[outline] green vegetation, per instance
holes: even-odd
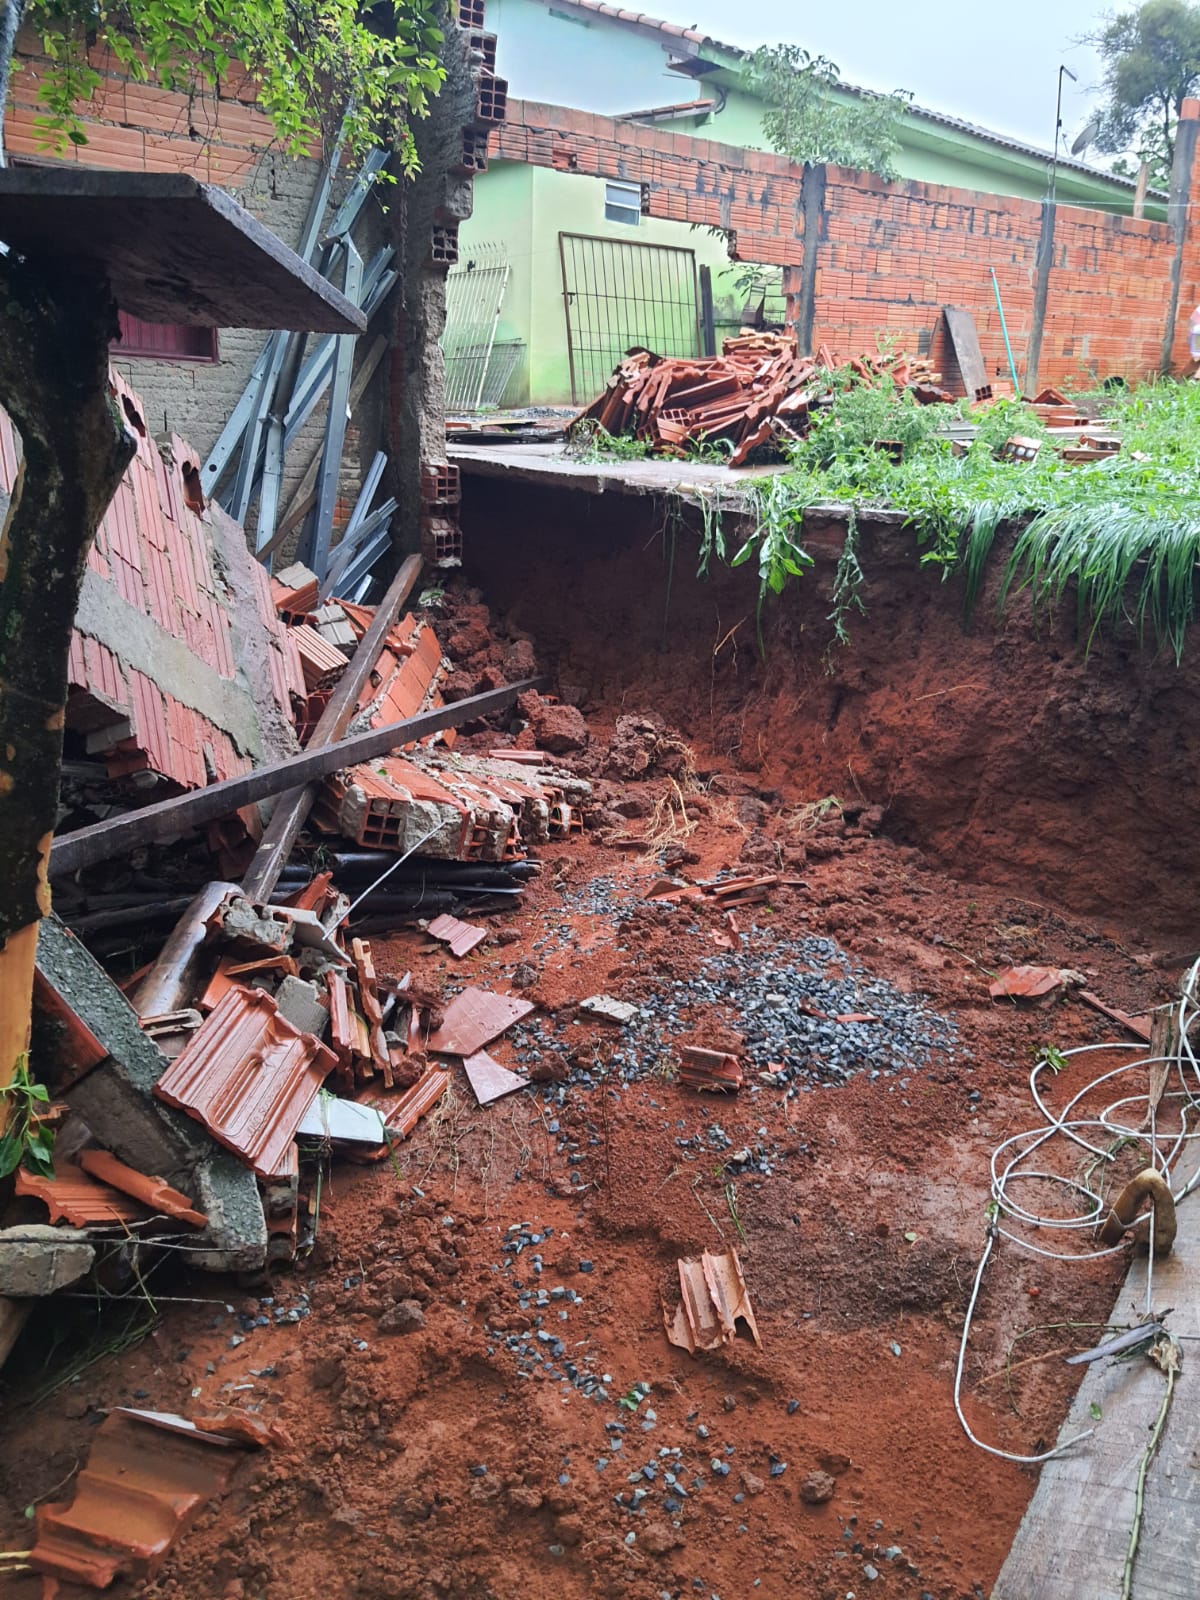
[[[963,578],[968,615],[976,601],[997,535],[1006,526],[1019,532],[1002,578],[1001,599],[1027,586],[1039,604],[1054,604],[1073,588],[1079,629],[1089,643],[1099,629],[1123,617],[1179,659],[1195,607],[1195,571],[1200,552],[1200,385],[1165,381],[1104,398],[1104,408],[1124,440],[1119,455],[1089,464],[1066,464],[1047,443],[1033,463],[999,460],[994,452],[1012,433],[1043,439],[1044,431],[1034,414],[1015,402],[1000,402],[985,413],[956,417],[943,406],[919,407],[908,393],[865,387],[845,373],[842,386],[790,454],[790,471],[758,482],[751,491],[758,524],[731,564],[757,563],[761,603],[813,564],[801,541],[806,510],[838,502],[851,507],[847,541],[835,580],[834,636],[846,643],[848,613],[863,610],[858,521],[870,509],[900,510],[914,531],[922,562]],[[978,433],[965,449],[947,433],[947,421],[976,420]],[[714,554],[712,518],[700,539],[702,570]]]
[[[761,47],[750,56],[746,66],[746,87],[764,101],[763,130],[772,149],[796,162],[829,162],[894,178],[896,174],[895,158],[899,150],[899,121],[912,96],[902,91],[886,96],[844,87],[838,66],[824,56],[815,56],[796,43]]]
[[[1085,40],[1096,47],[1104,64],[1104,99],[1098,117],[1097,149],[1114,154],[1129,151],[1149,165],[1151,183],[1164,189],[1169,182],[1176,130],[1184,99],[1194,93],[1200,81],[1200,6],[1183,0],[1147,0],[1139,6],[1104,16],[1102,26]],[[1132,176],[1137,169],[1122,161],[1114,169]]]
[[[7,1177],[23,1165],[44,1176],[53,1176],[54,1131],[41,1120],[48,1107],[49,1095],[45,1087],[29,1078],[28,1057],[23,1054],[16,1062],[11,1083],[0,1090],[0,1101],[4,1101],[7,1112],[7,1124],[0,1142],[0,1178]]]
[[[219,87],[242,63],[255,81],[257,100],[287,153],[298,154],[342,129],[352,154],[376,142],[395,148],[402,170],[412,173],[418,161],[408,119],[425,114],[445,75],[438,58],[444,9],[439,0],[392,0],[367,8],[355,0],[118,0],[9,0],[7,8],[15,24],[0,37],[0,103],[10,65],[15,26],[23,18],[37,33],[51,65],[39,84],[40,128],[51,151],[88,142],[83,120],[102,80],[88,53],[98,34],[132,82],[152,81],[200,100],[213,96],[212,121],[217,124],[215,100]]]

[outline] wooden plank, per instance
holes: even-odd
[[[375,613],[371,623],[336,686],[308,742],[309,751],[326,746],[343,736],[356,710],[362,690],[381,653],[387,635],[414,588],[424,565],[420,555],[407,557]],[[279,876],[320,788],[316,782],[287,791],[280,797],[254,857],[244,877],[242,887],[248,898],[259,903],[269,900]]]
[[[142,320],[203,326],[348,333],[365,331],[366,316],[323,276],[221,190],[187,175],[41,166],[0,170],[0,235],[10,247],[32,257],[70,263],[72,272],[107,280],[121,309]]]
[[[1002,1570],[991,1600],[1120,1600],[1123,1569],[1133,1520],[1137,1470],[1164,1395],[1164,1375],[1145,1357],[1126,1362],[1098,1361],[1090,1365],[1059,1437],[1064,1439],[1092,1427],[1093,1436],[1042,1467],[1039,1483]],[[1188,1367],[1200,1358],[1200,1194],[1183,1202],[1178,1211],[1179,1229],[1172,1254],[1153,1263],[1153,1304],[1158,1311],[1173,1307],[1167,1326],[1180,1343],[1185,1358],[1159,1449],[1150,1467],[1133,1586],[1135,1600],[1195,1600],[1200,1555],[1200,1411],[1190,1387],[1197,1380]],[[1146,1305],[1146,1258],[1132,1262],[1113,1312],[1113,1322],[1129,1326],[1140,1318]],[[1200,1152],[1189,1144],[1171,1178],[1177,1191],[1200,1165]]]
[[[973,398],[978,390],[987,386],[989,381],[973,315],[961,307],[943,306],[942,311],[968,399]]]
[[[322,778],[332,772],[368,760],[438,732],[510,708],[524,692],[549,688],[549,679],[542,677],[523,680],[410,718],[346,738],[332,744],[105,821],[56,839],[50,853],[51,876],[72,872],[149,843],[175,840],[190,830],[229,815],[241,807]]]

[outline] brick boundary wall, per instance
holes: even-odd
[[[96,44],[88,50],[89,65],[102,77],[94,98],[84,106],[88,142],[84,145],[67,144],[60,153],[47,149],[34,120],[41,114],[36,95],[47,64],[36,34],[25,28],[18,37],[5,120],[5,143],[10,157],[113,169],[189,174],[201,181],[235,188],[251,178],[264,152],[279,146],[270,120],[255,107],[255,87],[244,69],[234,63],[218,94],[210,91],[193,99],[183,92],[165,89],[160,84],[131,82],[108,45]]]
[[[1196,150],[1200,100],[1185,101],[1167,223],[908,180],[893,182],[834,166],[801,167],[776,155],[547,104],[509,100],[507,122],[491,135],[494,156],[550,169],[641,184],[650,216],[727,231],[733,260],[783,267],[789,314],[808,353],[823,341],[842,357],[873,349],[877,335],[894,335],[903,346],[929,352],[950,378],[956,374],[941,331],[941,306],[959,305],[973,312],[988,372],[1007,380],[1009,368],[989,269],[995,270],[1019,375],[1026,390],[1088,376],[1138,378],[1184,366],[1187,357],[1187,318],[1200,297],[1200,230],[1188,228],[1192,205],[1200,203]]]

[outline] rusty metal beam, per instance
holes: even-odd
[[[381,653],[387,635],[412,592],[423,568],[422,557],[413,555],[404,561],[332,694],[307,744],[308,751],[325,747],[343,736],[357,707],[361,692]],[[319,790],[315,782],[283,793],[276,805],[255,855],[243,879],[243,892],[254,902],[268,901]]]
[[[241,807],[321,779],[334,771],[371,759],[435,733],[510,708],[522,693],[549,688],[548,678],[530,678],[379,728],[373,729],[281,761],[65,835],[54,842],[50,857],[50,875],[61,876],[151,843],[173,841],[194,828],[230,815]]]

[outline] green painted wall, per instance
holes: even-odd
[[[636,226],[605,219],[605,181],[506,161],[493,163],[484,177],[476,180],[473,216],[459,227],[459,263],[469,262],[472,245],[494,240],[506,244],[511,272],[496,338],[521,340],[526,346],[504,399],[509,406],[573,404],[559,235],[573,234],[637,245],[663,245],[693,251],[697,269],[706,264],[712,271],[717,346],[724,335],[736,329],[748,293],[741,282],[748,268],[729,263],[724,239],[682,223],[643,217]],[[782,314],[777,271],[768,279],[768,314]],[[643,331],[648,342],[655,342],[653,325]]]

